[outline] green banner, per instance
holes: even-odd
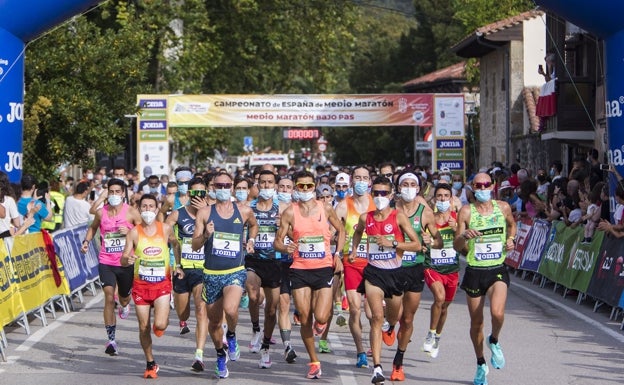
[[[563,222],[555,221],[552,225],[550,237],[551,241],[548,245],[544,253],[538,272],[550,280],[569,289],[577,290],[581,292],[586,292],[590,282],[597,260],[604,235],[603,232],[596,231],[591,243],[582,243],[584,236],[584,228],[581,226],[574,228],[567,227]]]
[[[440,160],[449,160],[460,159],[464,159],[464,151],[462,150],[438,150],[436,151],[437,155],[437,159]]]

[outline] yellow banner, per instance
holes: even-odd
[[[167,97],[167,118],[169,127],[239,126],[414,126],[431,126],[433,122],[433,94],[380,94],[358,95],[349,94],[319,95],[289,94],[291,95],[171,95]]]
[[[11,253],[14,272],[14,279],[19,288],[19,292],[22,298],[23,306],[26,311],[30,311],[37,308],[56,295],[69,294],[69,287],[63,273],[61,263],[59,258],[57,258],[57,264],[61,278],[61,285],[57,288],[54,278],[50,260],[46,252],[42,234],[38,232],[21,236],[15,237],[13,246]]]
[[[25,309],[22,302],[22,298],[19,292],[19,288],[14,278],[15,275],[11,258],[8,253],[3,239],[0,239],[0,327],[9,323],[16,319]]]

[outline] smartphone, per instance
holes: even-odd
[[[610,170],[610,165],[608,164],[600,164],[600,170],[606,171]]]
[[[538,65],[538,70],[539,72],[543,72],[543,67],[540,63],[540,65]]]
[[[95,199],[95,190],[92,190],[89,195],[89,200],[94,201]]]

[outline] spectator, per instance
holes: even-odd
[[[550,184],[547,174],[545,170],[540,168],[537,172],[537,176],[536,176],[538,183],[537,190],[537,194],[540,199],[544,201],[546,201],[547,194],[548,188]]]
[[[545,218],[546,206],[537,195],[537,183],[531,179],[527,179],[522,182],[518,191],[518,197],[521,199],[522,203],[521,211],[518,213],[518,217],[523,216],[531,218]],[[522,170],[518,171],[519,176]]]
[[[149,178],[152,174],[152,170],[151,166],[145,166],[143,170],[143,174],[144,180],[139,183],[136,191],[140,191],[145,192],[144,190],[144,186],[148,185],[148,180]]]
[[[53,211],[52,213],[50,196],[49,192],[44,191],[37,192],[36,182],[33,176],[26,174],[21,178],[21,187],[22,193],[17,205],[19,213],[25,217],[29,215],[29,204],[33,203],[37,212],[33,215],[34,222],[28,229],[29,232],[36,232],[40,231],[42,221],[48,221],[52,219]],[[45,204],[41,199],[45,198]]]
[[[590,193],[588,197],[588,205],[586,210],[586,214],[581,218],[581,221],[585,221],[584,234],[584,238],[582,243],[587,244],[591,243],[596,228],[600,221],[600,214],[601,194],[604,183],[599,181],[594,187]]]
[[[518,171],[522,168],[516,163],[515,163],[510,166],[511,175],[508,179],[509,182],[513,188],[515,188],[519,187],[520,183],[518,179]]]
[[[598,159],[599,157],[598,151],[596,149],[592,149],[588,155],[588,160],[590,165],[589,172],[589,185],[592,190],[596,184],[604,180],[604,173],[602,169],[601,171],[600,165],[601,165]]]
[[[63,227],[67,228],[87,223],[94,218],[89,213],[91,206],[88,201],[87,203],[86,197],[88,193],[88,184],[85,182],[81,182],[76,185],[75,190],[72,196],[67,197],[65,204],[63,215]]]
[[[549,175],[551,179],[551,183],[558,179],[562,177],[561,172],[562,174],[563,167],[562,163],[559,161],[554,161],[550,166]]]
[[[549,221],[558,220],[563,217],[562,204],[562,198],[561,187],[559,183],[551,183],[547,191],[546,210],[546,219]]]

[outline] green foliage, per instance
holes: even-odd
[[[455,8],[454,18],[461,22],[464,28],[466,34],[471,33],[480,27],[505,18],[533,9],[535,6],[534,2],[530,0],[452,0],[454,10]]]
[[[175,151],[180,162],[186,164],[191,164],[200,169],[206,167],[208,164],[207,158],[212,158],[214,155],[214,149],[222,149],[226,147],[228,142],[227,135],[227,129],[223,128],[195,127],[187,127],[183,128],[174,128],[171,133],[174,143]]]

